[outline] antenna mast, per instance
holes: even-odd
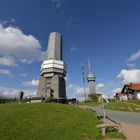
[[[84,88],[84,92],[85,100],[86,102],[86,92],[85,85],[85,81],[84,68],[84,64],[82,62],[82,76]]]
[[[88,59],[88,68],[90,74],[91,72],[91,67],[89,57]]]

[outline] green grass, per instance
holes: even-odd
[[[105,107],[106,109],[117,110],[123,111],[136,112],[140,112],[140,110],[138,110],[136,109],[139,108],[140,109],[140,108],[137,103],[136,105],[134,102],[124,101],[125,102],[119,101],[114,101],[116,102],[111,102],[106,104]]]
[[[117,133],[119,132],[116,130],[113,129],[115,128],[110,128],[112,127],[108,128],[107,132],[108,131],[108,133],[106,133],[106,137],[105,135],[104,139],[108,138],[112,139],[111,138],[123,139],[124,140],[127,138],[121,133]]]
[[[41,103],[39,104],[8,104],[0,105],[0,140],[100,140],[101,138],[101,134],[97,128],[96,127],[97,124],[100,123],[92,112],[85,110],[80,109],[77,107],[72,106],[68,105],[54,104],[49,104]]]
[[[99,102],[90,101],[87,101],[79,103],[82,105],[95,106],[99,106],[103,104]]]
[[[140,100],[128,100],[128,102],[133,103],[137,105],[140,105]]]

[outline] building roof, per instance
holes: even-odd
[[[116,96],[123,96],[126,92],[126,90],[139,91],[140,91],[140,83],[134,83],[136,84],[131,83],[129,84],[124,85],[124,87],[123,87],[121,92],[116,93]]]
[[[140,91],[140,83],[134,83],[136,84],[131,83],[129,84],[124,85],[124,87],[123,87],[121,92],[124,93],[129,90],[136,91]]]
[[[119,92],[115,94],[117,95],[115,96],[123,96],[125,94],[121,92]]]
[[[135,83],[137,84],[131,84],[127,85],[128,89],[133,90],[140,90],[140,83]]]

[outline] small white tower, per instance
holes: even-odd
[[[89,86],[89,94],[93,94],[96,93],[95,88],[95,78],[92,72],[91,73],[91,68],[89,60],[88,61],[88,66],[89,70],[87,79]]]

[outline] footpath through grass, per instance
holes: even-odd
[[[72,106],[68,105],[54,104],[47,104],[44,103],[40,104],[8,104],[0,105],[0,140],[101,140],[101,134],[97,128],[96,127],[97,124],[100,123],[92,112],[85,110],[80,109],[77,107]]]

